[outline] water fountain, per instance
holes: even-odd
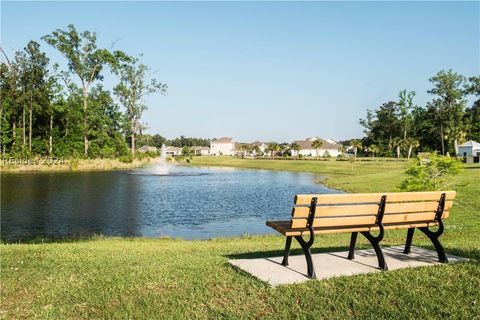
[[[158,161],[153,165],[148,167],[135,170],[130,172],[130,174],[146,175],[167,176],[199,176],[208,174],[204,169],[192,168],[187,167],[182,165],[176,166],[175,161],[171,162],[170,163],[167,159],[166,147],[163,143],[160,152],[160,157]]]
[[[171,164],[167,163],[166,154],[166,147],[163,143],[160,152],[160,157],[159,164],[152,168],[153,170],[153,174],[162,175],[168,175],[170,170],[174,165],[175,164]]]

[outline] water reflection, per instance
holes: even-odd
[[[288,218],[294,195],[298,193],[328,193],[335,192],[313,182],[316,178],[312,174],[258,170],[176,167],[176,174],[169,176],[148,175],[140,170],[132,172],[109,172],[1,174],[1,240],[12,241],[37,237],[61,238],[65,237],[88,236],[93,234],[154,237],[166,235],[191,239],[245,234],[258,234],[270,232],[264,225],[266,219],[279,219]]]

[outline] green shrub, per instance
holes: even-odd
[[[133,162],[133,158],[132,154],[129,153],[129,154],[124,155],[120,157],[119,156],[119,161],[125,163],[131,163]]]
[[[114,158],[115,154],[115,148],[109,145],[105,145],[101,148],[100,153],[101,157],[104,158]]]
[[[156,151],[149,151],[145,152],[137,152],[135,156],[136,158],[141,160],[151,158],[155,158],[159,156],[159,153]]]
[[[78,159],[74,158],[69,160],[69,164],[70,170],[75,171],[78,169],[79,161]]]
[[[92,159],[99,158],[101,157],[101,150],[98,144],[96,143],[91,143],[89,144],[88,153],[88,157]]]
[[[446,189],[452,187],[448,183],[446,177],[457,175],[462,170],[462,164],[458,159],[445,156],[440,156],[434,153],[424,157],[420,155],[412,161],[412,165],[404,172],[409,176],[401,184],[398,189],[402,191],[426,191]]]

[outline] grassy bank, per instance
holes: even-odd
[[[408,163],[404,162],[386,161],[377,160],[375,161],[334,161],[336,160],[324,161],[285,160],[243,159],[225,156],[221,157],[205,157],[193,157],[191,161],[191,165],[205,166],[226,166],[242,168],[259,169],[277,170],[299,172],[310,172],[315,173],[322,177],[322,182],[330,187],[346,191],[357,192],[360,190],[363,192],[368,192],[377,190],[390,191],[403,179],[403,173]]]
[[[141,167],[150,163],[152,163],[157,160],[153,158],[145,158],[143,159],[136,159],[129,163],[123,162],[117,159],[69,159],[54,161],[45,161],[39,160],[37,164],[11,165],[0,165],[0,172],[34,172],[77,171],[98,171],[121,170],[126,170]],[[44,162],[50,163],[48,165]]]
[[[446,252],[472,258],[472,262],[424,268],[405,269],[381,273],[331,279],[273,288],[230,266],[226,261],[231,258],[266,257],[282,254],[284,238],[279,236],[259,236],[201,241],[190,241],[167,239],[143,239],[97,238],[86,241],[63,243],[1,245],[1,317],[7,319],[15,318],[84,319],[173,319],[210,319],[275,318],[279,319],[366,318],[444,318],[475,319],[480,313],[480,264],[480,224],[477,213],[480,207],[479,166],[469,166],[454,181],[459,196],[446,224],[446,232],[442,237]],[[405,164],[385,162],[372,163],[248,160],[226,158],[198,157],[191,162],[195,165],[225,165],[249,168],[265,168],[278,170],[309,171],[328,177],[326,181],[332,187],[356,192],[393,190],[402,177]],[[325,235],[317,238],[314,253],[348,248],[349,235]],[[384,246],[403,244],[405,231],[387,233]],[[421,234],[415,234],[414,245],[433,248]],[[369,247],[364,239],[359,238],[359,247]],[[299,247],[295,244],[293,254],[300,254]]]

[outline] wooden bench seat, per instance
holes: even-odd
[[[321,234],[361,232],[378,231],[380,228],[376,225],[364,226],[366,225],[359,225],[355,226],[345,226],[336,228],[328,227],[322,227],[314,228],[314,234]],[[280,233],[286,236],[292,236],[307,235],[311,232],[306,228],[296,228],[294,229],[290,227],[290,221],[268,221],[266,225],[271,227]],[[434,221],[424,221],[426,222],[409,223],[411,222],[388,224],[384,224],[384,229],[403,229],[408,228],[431,227],[438,226],[438,223]]]
[[[429,237],[436,249],[441,262],[447,261],[443,248],[438,240],[444,229],[442,220],[449,217],[449,210],[452,206],[456,195],[455,191],[437,191],[433,192],[366,193],[360,194],[297,195],[295,197],[290,220],[274,221],[267,221],[266,224],[287,237],[286,241],[283,265],[288,265],[288,258],[292,237],[299,242],[306,255],[309,277],[315,277],[310,250],[316,234],[341,233],[347,232],[352,233],[348,259],[353,259],[356,239],[359,232],[367,238],[375,249],[379,263],[379,267],[384,270],[388,268],[379,244],[383,238],[385,230],[396,229],[408,229],[405,253],[409,254],[415,228],[419,229]],[[310,235],[310,239],[306,242],[302,237]],[[438,227],[437,231],[431,231],[429,227]],[[380,233],[375,237],[371,232]]]

